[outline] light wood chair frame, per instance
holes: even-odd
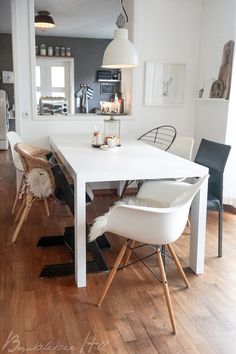
[[[124,266],[127,266],[129,261],[130,256],[136,240],[126,240],[123,245],[117,257],[104,286],[102,293],[98,302],[96,306],[101,306],[102,303],[109,289],[114,278],[126,253],[125,261],[124,262]],[[161,248],[157,245],[156,250],[157,260],[160,273],[160,280],[162,284],[169,315],[170,320],[172,328],[173,334],[176,334],[176,325],[175,320],[172,303],[169,290],[166,274],[161,254]],[[190,285],[182,267],[172,245],[173,244],[167,244],[168,249],[173,259],[178,271],[188,289]],[[153,271],[151,272],[155,275]]]
[[[45,155],[50,152],[48,150],[31,145],[22,143],[15,144],[15,149],[19,154],[25,172],[25,176],[33,169],[38,168],[43,169],[48,174],[50,181],[52,189],[53,191],[55,188],[55,184],[54,179],[49,162],[45,159]],[[43,200],[47,216],[50,215],[47,201],[49,197],[45,198],[40,198],[33,195],[31,191],[27,188],[24,193],[25,193],[21,206],[16,216],[15,221],[18,222],[13,234],[12,239],[12,243],[16,242],[18,235],[23,224],[26,220],[28,216],[32,206],[36,201]],[[22,187],[24,180],[23,178]]]
[[[50,153],[49,152],[47,149],[28,144],[24,144],[26,151],[31,155],[35,157],[40,157],[45,159],[46,154]],[[21,191],[24,184],[25,176],[25,167],[22,161],[22,163],[24,170],[23,172],[22,170],[22,174],[18,189],[17,188],[17,193],[16,193],[12,209],[12,214],[14,214],[17,206],[18,201],[20,200]],[[46,214],[49,215],[49,213],[48,206],[46,209],[46,204],[45,206]],[[18,152],[17,149],[16,150],[14,146],[15,151]],[[17,145],[16,143],[15,147]],[[21,144],[23,143],[18,143]]]

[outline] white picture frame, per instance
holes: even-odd
[[[2,71],[2,82],[5,84],[12,84],[14,83],[14,79],[13,72],[11,71]]]
[[[145,106],[168,106],[179,105],[183,104],[184,96],[185,65],[184,63],[166,62],[162,62],[151,60],[146,62],[145,75]]]

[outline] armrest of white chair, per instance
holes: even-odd
[[[174,242],[182,233],[187,221],[190,204],[186,204],[181,207],[159,208],[153,208],[129,206],[118,205],[111,210],[106,228],[107,231],[120,235],[127,238],[142,242],[146,242],[152,244],[164,244]],[[167,240],[166,234],[168,234],[168,238]]]

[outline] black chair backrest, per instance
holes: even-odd
[[[231,146],[219,143],[205,139],[202,139],[195,160],[195,162],[209,168],[209,175],[210,175],[208,183],[208,194],[217,198],[222,205],[223,189],[223,175],[226,163],[230,152]]]
[[[74,215],[74,194],[73,185],[70,185],[60,165],[58,164],[57,164],[52,167],[52,171],[54,176],[56,188],[54,193],[57,198],[68,205],[73,215]]]
[[[147,132],[138,138],[138,140],[140,140],[144,141],[161,149],[167,151],[172,144],[176,137],[177,132],[175,128],[176,127],[174,127],[170,125],[164,125],[159,127],[158,127],[151,130]]]

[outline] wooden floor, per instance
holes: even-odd
[[[222,259],[217,259],[216,224],[216,215],[212,213],[208,215],[205,275],[197,276],[187,269],[186,273],[191,285],[190,289],[186,289],[172,262],[167,260],[167,275],[177,323],[177,335],[172,335],[166,306],[161,285],[145,267],[139,264],[118,272],[101,308],[94,306],[97,300],[108,274],[100,273],[88,275],[88,288],[76,289],[73,276],[54,279],[39,279],[39,272],[44,264],[70,261],[68,251],[62,247],[39,249],[35,246],[40,235],[61,234],[66,225],[71,225],[72,220],[67,208],[54,201],[50,203],[51,217],[46,217],[43,205],[38,204],[34,206],[28,220],[22,229],[16,244],[9,245],[14,225],[14,219],[11,212],[15,189],[15,174],[10,155],[0,151],[0,270],[0,353],[17,352],[58,353],[138,353],[142,354],[161,353],[197,353],[206,354],[211,353],[232,354],[236,352],[236,215],[224,213],[224,254]],[[88,210],[88,217],[90,222],[94,216],[105,212],[115,199],[109,196],[99,196]],[[189,243],[189,235],[185,234],[178,241],[175,248],[183,264],[186,268]],[[122,243],[117,237],[110,235],[109,239],[113,249],[104,251],[105,258],[110,266]],[[147,261],[156,270],[156,258]]]

